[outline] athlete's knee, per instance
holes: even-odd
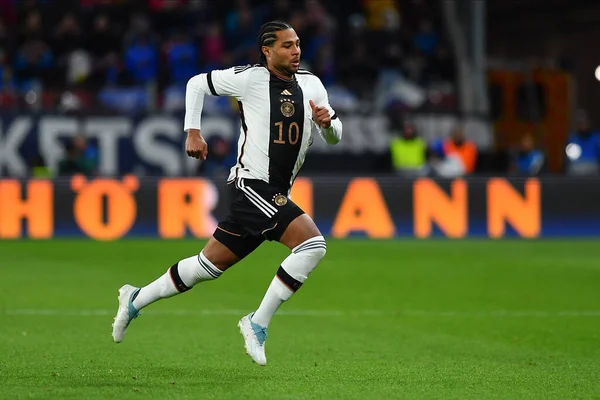
[[[198,263],[200,268],[198,269],[199,273],[199,277],[204,278],[208,280],[216,279],[220,277],[225,270],[218,267],[220,266],[211,261],[205,254],[203,249],[198,255],[197,260],[198,258]]]
[[[314,260],[318,263],[326,254],[327,250],[327,245],[325,240],[323,236],[319,235],[311,238],[305,241],[292,249],[292,253],[300,255],[304,257],[310,258]]]
[[[285,282],[286,274],[299,283],[295,286],[301,285],[306,280],[310,273],[314,270],[326,253],[326,243],[323,236],[315,236],[305,241],[292,249],[292,253],[283,261],[278,275],[285,275],[280,277]]]
[[[218,279],[221,276],[223,271],[216,267],[214,263],[209,260],[204,254],[204,252],[200,252],[199,254],[187,258],[180,261],[171,268],[171,276],[174,282],[179,288],[180,291],[188,290],[198,283],[205,281]]]
[[[219,240],[216,236],[211,237],[201,253],[206,260],[219,270],[224,271],[238,262],[240,259],[230,248],[235,242],[229,244],[230,247],[226,246],[222,241],[226,242],[223,237]],[[217,230],[217,234],[222,231]]]

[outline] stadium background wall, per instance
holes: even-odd
[[[352,178],[330,177],[297,178],[292,191],[292,198],[312,216],[323,233],[330,237],[366,236],[373,238],[416,237],[420,238],[437,237],[459,238],[466,237],[515,237],[530,238],[560,236],[600,236],[600,178],[579,179],[555,177],[541,178],[479,178],[451,180],[416,179],[410,180],[392,177],[364,177]],[[218,221],[225,213],[227,201],[225,183],[196,178],[140,178],[130,175],[118,179],[99,178],[90,180],[78,175],[70,179],[44,180],[0,179],[0,239],[32,238],[37,239],[70,236],[84,236],[99,240],[113,240],[125,237],[156,237],[170,239],[189,237],[205,238],[211,235]]]
[[[39,154],[50,169],[56,172],[60,160],[64,158],[66,143],[79,134],[86,136],[90,146],[99,150],[98,171],[101,176],[122,176],[128,174],[161,177],[197,176],[198,161],[184,156],[185,136],[182,125],[183,117],[182,113],[125,115],[105,115],[87,112],[82,115],[65,115],[44,113],[36,114],[4,113],[0,110],[0,177],[16,177],[25,178],[29,176],[29,167]],[[351,172],[376,174],[380,171],[387,172],[387,166],[381,164],[389,148],[390,139],[394,134],[388,118],[382,115],[363,116],[339,113],[344,125],[344,139],[335,146],[327,145],[322,139],[314,140],[303,168],[303,174],[308,171]],[[240,119],[238,113],[222,114],[202,114],[202,135],[209,141],[216,135],[236,145],[240,132]],[[415,115],[415,123],[422,127],[419,134],[429,142],[448,136],[457,120],[456,114],[426,114]],[[464,122],[466,134],[476,141],[482,157],[493,145],[490,130],[484,127],[488,125],[467,118]]]

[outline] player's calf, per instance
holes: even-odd
[[[263,299],[258,309],[252,317],[253,322],[266,328],[276,311],[283,302],[289,300],[296,291],[298,291],[313,270],[314,270],[326,253],[326,243],[323,236],[316,236],[305,241],[294,248],[289,256],[282,262]]]
[[[182,260],[170,267],[166,273],[150,284],[142,288],[137,295],[133,299],[133,305],[138,311],[150,304],[158,300],[171,297],[187,291],[200,282],[217,279],[222,275],[222,271],[216,267],[213,263],[204,256],[203,251],[197,255]]]
[[[140,289],[129,285],[123,286],[119,291],[119,307],[113,323],[113,340],[118,343],[122,340],[131,321],[138,316],[141,309],[158,300],[171,297],[189,290],[198,283],[216,279],[223,273],[202,253],[182,260],[170,267],[167,272],[154,281]]]

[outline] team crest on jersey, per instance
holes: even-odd
[[[287,101],[283,102],[280,109],[282,114],[286,117],[290,117],[294,115],[295,111],[295,107],[294,106],[291,102]]]
[[[278,194],[273,197],[273,199],[274,203],[278,206],[282,206],[286,205],[288,200],[287,197],[281,194]]]

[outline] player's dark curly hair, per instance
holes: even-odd
[[[259,31],[258,37],[259,55],[259,64],[266,66],[267,62],[266,57],[262,51],[262,46],[272,46],[276,40],[276,32],[281,30],[292,29],[291,25],[283,21],[275,20],[266,23],[262,25]]]

